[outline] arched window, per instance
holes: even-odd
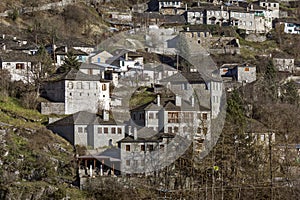
[[[112,139],[109,139],[108,144],[108,146],[113,146]]]
[[[68,87],[69,89],[73,89],[73,83],[72,82],[68,82]]]

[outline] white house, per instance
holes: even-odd
[[[102,147],[116,146],[118,141],[125,137],[125,124],[118,124],[112,119],[108,118],[88,112],[84,111],[80,111],[50,124],[46,127],[49,129],[63,137],[67,140],[73,145],[80,145],[88,147],[92,147],[94,149]]]
[[[292,73],[293,72],[296,70],[295,67],[294,63],[294,59],[293,58],[283,57],[274,57],[273,60],[274,67],[279,71],[288,72]]]
[[[39,66],[40,65],[34,65],[34,57],[22,52],[18,52],[10,51],[11,52],[1,53],[0,56],[0,69],[4,69],[9,71],[11,75],[11,79],[12,81],[16,81],[31,82],[34,74],[34,70],[38,70]]]
[[[109,110],[110,108],[110,98],[109,89],[110,81],[102,80],[100,76],[91,75],[85,74],[77,70],[73,69],[68,72],[64,74],[59,74],[53,77],[51,77],[49,81],[44,84],[43,89],[41,95],[51,102],[42,103],[41,113],[45,114],[49,114],[53,113],[58,114],[72,114],[79,111],[87,111],[95,113],[102,109]]]

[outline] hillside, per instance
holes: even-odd
[[[47,118],[36,111],[23,108],[19,103],[17,99],[5,98],[2,96],[0,100],[0,161],[0,199],[42,199],[53,198],[55,199],[67,196],[73,197],[82,195],[78,191],[69,186],[76,180],[76,166],[74,162],[74,151],[72,146],[60,137],[47,130],[42,124]]]

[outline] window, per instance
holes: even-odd
[[[203,129],[203,134],[206,135],[207,133],[207,128],[205,126]]]
[[[83,89],[82,86],[82,82],[77,82],[77,89]]]
[[[161,151],[162,150],[164,149],[164,145],[162,143],[160,146]]]
[[[22,69],[20,70],[25,69],[25,67],[24,63],[17,63],[16,65],[16,69]]]
[[[68,82],[68,87],[69,89],[73,89],[73,83],[72,82]]]
[[[90,83],[88,81],[86,84],[87,88],[85,89],[90,89]]]
[[[247,67],[246,66],[245,71],[249,71],[249,68]]]
[[[108,128],[106,128],[108,127],[104,128],[104,134],[108,134]]]
[[[130,160],[126,160],[126,166],[130,166]]]
[[[202,116],[203,120],[207,120],[207,113],[203,113]]]
[[[149,151],[153,151],[154,149],[154,145],[150,144],[152,145],[148,145],[148,149]]]
[[[102,134],[102,127],[98,127],[98,134]]]
[[[99,56],[97,59],[98,64],[99,62],[100,64],[101,59]]]
[[[183,83],[182,86],[182,90],[187,90],[188,88],[188,87],[187,83]]]
[[[103,84],[102,87],[102,91],[106,91],[107,87],[106,84]]]
[[[127,152],[130,152],[130,145],[126,145],[125,148]]]
[[[178,116],[178,112],[168,112],[168,123],[178,123],[179,121]]]
[[[153,113],[149,113],[149,119],[153,119],[154,118],[154,114]]]
[[[145,145],[141,145],[141,151],[145,151]]]
[[[174,127],[174,132],[177,133],[178,133],[179,129],[178,127]]]
[[[87,133],[87,127],[84,128],[84,133]]]
[[[88,69],[88,74],[91,75],[93,74],[93,69]]]
[[[112,135],[113,134],[116,134],[116,128],[113,127],[111,130]]]
[[[172,133],[172,127],[168,127],[168,133]]]
[[[197,133],[201,133],[201,127],[198,127],[197,129]]]
[[[118,134],[122,134],[122,128],[118,128]]]
[[[82,127],[78,127],[78,133],[83,133],[83,128]]]

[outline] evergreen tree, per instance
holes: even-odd
[[[290,81],[288,82],[282,86],[282,93],[281,100],[286,103],[293,104],[299,104],[299,96],[298,91],[296,85],[294,81]]]
[[[59,68],[59,72],[62,73],[68,72],[69,70],[74,69],[79,70],[80,66],[80,64],[76,56],[72,52],[68,52],[67,55],[64,60],[64,64]]]

